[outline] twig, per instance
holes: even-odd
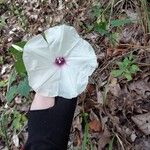
[[[123,143],[120,138],[117,134],[118,133],[114,133],[118,140],[123,150],[125,150],[124,145],[123,147]]]
[[[111,22],[112,15],[113,13],[114,1],[115,0],[112,0],[111,5],[111,10],[109,18],[108,29],[109,30]]]
[[[118,46],[129,46],[131,48],[143,49],[149,51],[150,51],[150,46],[142,46],[129,44],[121,44]]]
[[[137,63],[138,65],[143,66],[150,66],[150,64],[144,63]]]
[[[102,68],[101,68],[99,73],[100,73],[105,69],[112,63],[117,60],[125,56],[126,55],[130,54],[131,52],[132,51],[129,52],[124,54],[120,56],[116,57],[111,60]],[[133,50],[133,52],[135,51],[137,50]]]
[[[62,10],[63,6],[63,4],[62,0],[57,1],[59,2],[59,5],[58,10]]]

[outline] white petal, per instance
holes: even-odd
[[[61,79],[59,83],[59,96],[61,96],[67,98],[72,98],[77,96],[78,95],[77,90],[77,81],[78,73],[77,69],[75,72],[74,68],[69,67],[66,65],[64,66],[62,66],[61,75]]]
[[[48,70],[47,68],[38,70],[28,71],[29,83],[31,87],[32,87],[34,91],[38,91],[39,90],[40,92],[40,89],[43,85],[48,84],[46,83],[50,81],[51,82],[57,81],[55,80],[58,78],[59,74],[59,69],[53,65],[50,65],[50,67]],[[48,90],[46,89],[50,90],[49,88],[51,84],[49,84],[49,87],[45,87],[45,90]]]
[[[57,26],[49,29],[45,31],[45,35],[48,42],[50,46],[49,47],[51,51],[52,55],[55,52],[56,57],[66,56],[67,52],[71,50],[74,46],[80,39],[80,38],[77,32],[76,32],[75,28],[74,28],[70,26],[64,25],[59,25],[61,26]],[[55,47],[53,46],[52,48],[51,44],[55,45]]]
[[[38,55],[37,55],[34,53],[33,52],[29,53],[24,52],[23,55],[23,60],[27,71],[35,70],[39,70],[40,68],[44,69],[42,68],[49,68],[49,64],[51,63],[50,60],[47,60],[43,58]]]
[[[50,55],[48,47],[48,44],[45,40],[42,35],[37,35],[35,36],[28,41],[24,47],[24,50],[23,50],[25,54],[28,53],[30,54],[28,55],[32,55],[32,54],[38,57],[41,57],[41,59],[44,58],[42,59],[48,60],[50,59]]]
[[[52,60],[52,56],[51,58],[50,55],[47,42],[46,42],[42,36],[43,35],[39,35],[35,36],[28,41],[25,46],[23,52],[23,60],[27,71],[28,71],[41,68],[45,67],[49,67],[50,64]]]
[[[46,39],[49,45],[50,45],[56,40],[58,39],[56,38],[60,38],[60,32],[61,34],[60,27],[61,26],[56,26],[48,29],[44,32],[45,36]]]
[[[59,48],[58,50],[60,43],[60,35],[61,33],[60,26],[55,26],[55,27],[47,29],[44,33],[45,35],[45,37],[49,45],[50,56],[54,56],[55,58],[58,57],[59,57]]]
[[[73,84],[77,85],[76,86],[76,92],[79,93],[75,95],[77,95],[81,93],[85,90],[88,83],[88,78],[93,72],[98,65],[97,62],[96,56],[93,49],[89,43],[84,40],[80,40],[80,42],[76,45],[74,47],[68,54],[66,61],[66,63],[69,69],[73,68],[71,69],[73,70],[72,77],[77,79],[76,80]],[[67,95],[66,93],[65,97]],[[73,97],[73,94],[72,95]]]
[[[56,70],[58,71],[54,73],[53,76],[52,76],[45,82],[38,88],[39,89],[34,90],[42,95],[48,97],[46,96],[53,97],[60,95],[58,93],[59,86],[60,76],[60,70]]]
[[[77,96],[83,92],[85,90],[88,83],[88,78],[91,73],[96,69],[94,68],[89,68],[91,67],[84,65],[86,66],[79,67],[67,66],[67,65],[63,67],[61,73],[61,79],[59,85],[59,96],[61,96],[69,99]]]
[[[97,66],[98,65],[97,62],[96,56],[92,47],[88,42],[84,40],[80,40],[80,42],[74,46],[74,47],[68,54],[66,62],[69,66],[76,66],[80,68],[81,66],[81,68],[85,66],[86,64],[86,66],[91,68],[92,66],[95,69]]]
[[[69,26],[65,25],[64,25],[62,26],[61,27],[62,33],[60,39],[61,37],[60,41],[61,40],[59,47],[59,49],[60,53],[62,53],[65,57],[68,52],[69,51],[77,44],[80,39],[80,38],[77,32],[74,27]]]
[[[83,66],[82,69],[81,67],[78,75],[77,84],[77,88],[78,94],[80,94],[85,90],[88,83],[89,76],[92,74],[95,69],[94,67],[89,67],[89,65],[85,66],[87,65]]]

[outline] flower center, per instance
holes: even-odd
[[[55,64],[59,65],[60,66],[64,64],[65,63],[65,59],[62,57],[57,57],[55,60]]]

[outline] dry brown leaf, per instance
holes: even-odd
[[[80,131],[76,130],[74,133],[74,137],[73,144],[76,148],[77,147],[81,145],[81,140]]]
[[[148,98],[147,97],[146,91],[147,93],[150,92],[150,84],[148,82],[149,77],[148,77],[143,80],[139,80],[130,84],[129,86],[130,90],[132,90],[136,92],[136,93],[144,98]]]
[[[116,56],[120,54],[122,54],[122,53],[127,51],[127,49],[123,48],[108,48],[107,51],[107,56],[111,57],[112,56]]]
[[[99,104],[103,104],[104,103],[104,99],[102,93],[102,92],[97,90],[97,101]]]
[[[109,143],[110,139],[111,136],[109,131],[105,128],[104,132],[101,134],[100,133],[100,137],[98,143],[98,150],[100,150],[104,149],[107,143]]]
[[[91,132],[101,132],[102,130],[102,125],[98,117],[92,109],[90,112],[90,115],[89,116],[91,121],[90,121],[88,125],[89,125],[89,128]]]
[[[149,113],[138,115],[132,117],[133,122],[137,125],[140,130],[146,135],[149,135],[150,133],[150,111]]]
[[[102,130],[102,126],[100,122],[101,121],[99,121],[95,119],[96,120],[92,120],[89,124],[89,127],[90,131],[95,132],[101,132]]]
[[[135,145],[135,150],[150,150],[150,138],[144,138],[140,139],[137,139]]]
[[[111,81],[111,82],[108,87],[108,89],[114,96],[119,97],[120,93],[121,95],[121,90],[120,86],[117,82],[117,79],[116,78],[112,78]]]
[[[88,92],[91,96],[93,94],[95,90],[95,86],[92,84],[88,84],[86,89],[87,89]]]
[[[89,111],[95,108],[97,104],[98,105],[99,104],[92,99],[87,99],[87,100],[84,107],[85,111]]]

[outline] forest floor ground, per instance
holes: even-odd
[[[14,60],[8,49],[11,45],[21,41],[26,41],[34,35],[41,33],[50,27],[64,23],[75,27],[79,34],[92,45],[96,53],[98,62],[98,67],[90,78],[86,91],[81,94],[78,98],[78,103],[75,114],[68,145],[68,150],[145,150],[150,150],[150,8],[150,1],[133,0],[129,1],[124,0],[116,1],[102,0],[98,1],[94,0],[65,0],[61,1],[43,0],[7,0],[9,1],[0,0],[0,87],[0,112],[1,116],[0,141],[0,150],[6,150],[7,145],[10,150],[21,150],[24,143],[27,137],[27,129],[25,117],[33,98],[34,93],[32,91],[28,97],[23,97],[19,95],[14,96],[12,101],[8,103],[6,96],[10,75],[14,77],[13,84],[20,82],[20,77],[15,78],[12,72],[14,64]],[[17,113],[12,115],[13,108]]]

